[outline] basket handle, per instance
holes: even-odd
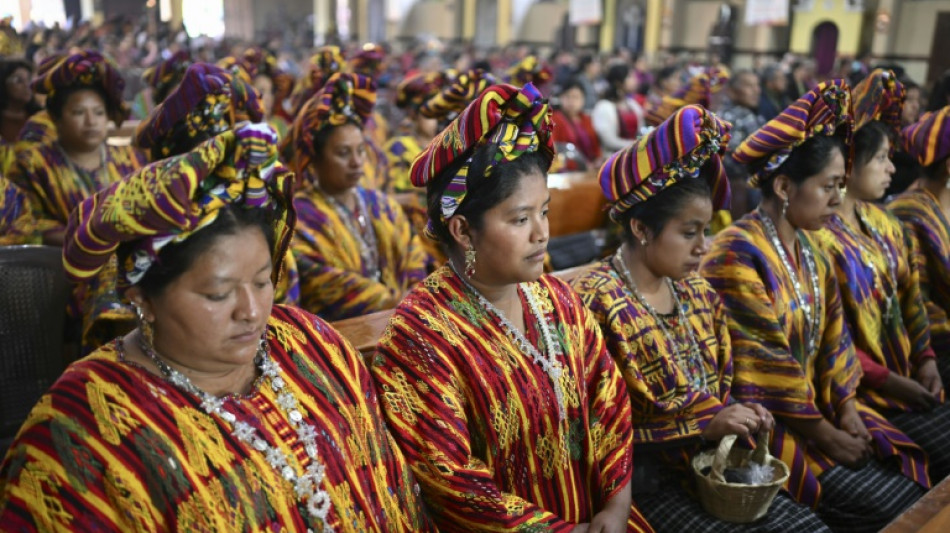
[[[726,481],[723,474],[727,461],[730,452],[737,439],[737,435],[731,434],[721,439],[713,459],[710,475],[714,480],[725,483]]]
[[[758,435],[756,447],[753,451],[750,460],[761,465],[768,465],[770,456],[769,449],[769,444],[771,433],[771,431],[760,431]]]

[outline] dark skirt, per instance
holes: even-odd
[[[917,444],[927,452],[929,459],[929,471],[932,484],[936,485],[950,473],[950,402],[946,402],[929,411],[925,412],[903,412],[888,416],[889,420]]]
[[[823,473],[818,479],[821,485],[821,498],[817,511],[818,516],[836,533],[870,533],[879,531],[924,494],[925,489],[899,472],[896,466],[890,467],[879,461],[874,460],[857,471],[839,465]]]

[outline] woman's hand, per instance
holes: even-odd
[[[840,415],[840,428],[852,436],[867,442],[871,442],[871,436],[856,409],[855,404],[855,400],[851,399],[844,404]]]
[[[941,394],[943,390],[942,380],[939,373],[935,357],[928,357],[917,367],[916,377],[917,381],[930,392],[938,403]]]
[[[742,437],[746,437],[763,429],[770,430],[774,427],[774,420],[771,414],[760,405],[752,403],[737,403],[725,407],[716,414],[706,427],[702,434],[703,439],[710,441],[717,441],[728,435],[736,434]]]
[[[624,506],[614,505],[613,507],[609,506],[594,516],[586,530],[589,533],[622,533],[626,531],[627,527],[627,522],[630,514],[631,506],[629,505]]]
[[[819,447],[834,460],[849,468],[856,469],[861,467],[871,459],[873,451],[869,442],[853,435],[845,431],[837,429],[833,429],[831,433]]]
[[[588,523],[581,523],[577,525],[571,530],[571,533],[587,533],[589,530],[590,524]]]
[[[932,393],[928,385],[921,381],[921,371],[925,374],[930,371],[922,367],[918,372],[918,381],[892,373],[888,375],[882,389],[885,394],[896,399],[901,400],[920,410],[931,410],[938,402],[938,396]],[[937,386],[942,387],[939,375],[936,374]],[[936,363],[930,364],[936,373]],[[928,382],[933,387],[932,380]]]

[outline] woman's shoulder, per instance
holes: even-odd
[[[613,291],[620,287],[619,279],[611,265],[609,260],[602,260],[572,280],[571,285],[574,290],[583,296],[589,294],[593,294]]]
[[[891,236],[903,235],[903,228],[902,224],[895,214],[889,210],[879,205],[869,202],[862,202],[861,208],[868,221],[875,229]]]

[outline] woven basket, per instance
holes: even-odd
[[[773,499],[789,476],[789,468],[784,462],[770,455],[768,449],[770,432],[760,432],[755,450],[747,450],[732,447],[738,436],[732,435],[724,437],[716,450],[707,450],[696,455],[692,460],[692,466],[702,506],[707,512],[724,521],[735,523],[748,523],[756,521],[766,515]],[[738,468],[747,465],[750,461],[760,464],[773,466],[774,472],[771,483],[759,485],[752,485],[726,482],[722,472],[728,468]],[[712,468],[705,476],[702,472],[708,468]]]

